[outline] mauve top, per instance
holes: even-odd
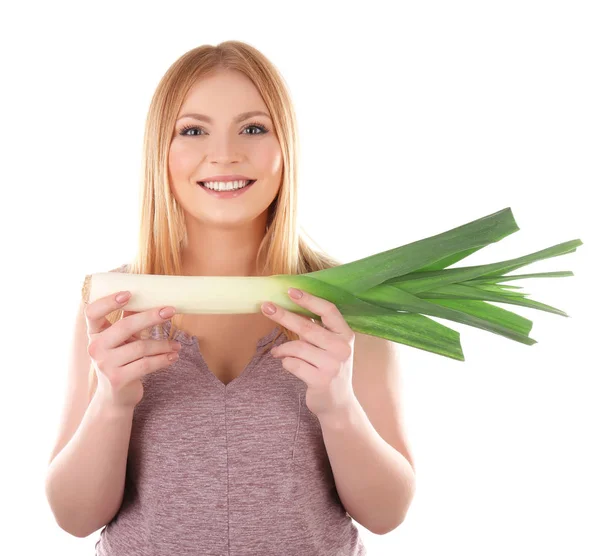
[[[168,368],[143,376],[144,396],[134,410],[127,464],[123,503],[115,516],[101,531],[96,547],[96,556],[357,556],[368,554],[359,533],[338,495],[318,418],[305,406],[306,384],[281,366],[281,361],[270,356],[269,349],[288,340],[275,322],[275,329],[258,341],[255,354],[240,376],[225,385],[208,368],[199,349],[197,337],[178,330],[173,338],[182,343],[179,359]],[[151,328],[151,338],[166,338],[171,322]]]

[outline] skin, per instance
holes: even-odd
[[[182,254],[184,274],[212,276],[256,276],[254,260],[266,229],[268,208],[277,195],[282,179],[282,153],[271,118],[257,114],[237,124],[234,120],[240,113],[255,110],[270,112],[252,81],[239,71],[222,70],[197,82],[188,93],[177,116],[169,151],[168,166],[171,190],[185,214],[188,243]],[[210,195],[195,182],[208,176],[239,174],[258,180],[249,190],[237,198],[219,199]],[[181,115],[194,112],[204,114],[213,119],[213,124]],[[252,122],[263,125],[267,131],[248,125]],[[182,127],[194,125],[182,135]]]

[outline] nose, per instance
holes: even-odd
[[[220,137],[213,137],[209,144],[208,149],[207,157],[210,162],[219,163],[219,164],[239,161],[242,157],[240,145],[236,140],[226,135]]]

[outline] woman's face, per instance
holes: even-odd
[[[188,215],[202,223],[222,227],[235,227],[252,221],[265,212],[276,196],[281,183],[282,171],[282,154],[267,107],[251,80],[238,71],[221,71],[197,82],[189,92],[178,114],[170,146],[168,160],[169,178],[171,189],[177,201]],[[229,198],[219,198],[212,195],[196,182],[223,175],[241,175],[257,181],[241,195]],[[238,119],[242,113],[260,111],[266,115],[256,114]],[[188,116],[193,113],[198,116]]]

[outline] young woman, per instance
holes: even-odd
[[[161,313],[162,307],[135,314],[115,294],[87,304],[82,301],[76,324],[69,378],[69,395],[46,483],[47,497],[60,527],[81,538],[103,527],[96,548],[97,555],[358,555],[367,553],[352,518],[379,535],[391,531],[403,521],[414,494],[414,470],[402,423],[399,370],[390,342],[353,332],[333,304],[307,293],[294,301],[321,317],[321,323],[275,306],[275,313],[212,315]],[[307,273],[340,263],[311,248],[297,229],[297,141],[295,115],[284,82],[272,64],[257,50],[243,42],[229,41],[215,47],[207,45],[191,50],[174,63],[160,82],[151,103],[146,127],[139,247],[135,261],[114,270],[123,272],[167,275],[246,276]]]

